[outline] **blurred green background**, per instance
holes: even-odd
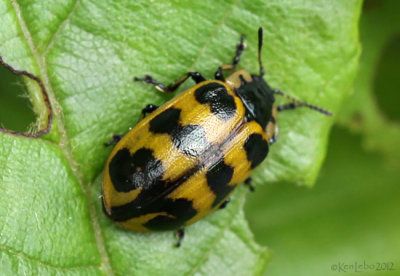
[[[321,171],[319,179],[314,188],[297,187],[290,183],[257,186],[256,192],[247,196],[246,215],[257,242],[270,248],[274,254],[264,275],[335,275],[339,274],[352,275],[366,274],[371,275],[400,275],[400,90],[400,0],[371,0],[365,2],[360,23],[360,38],[363,50],[359,73],[355,82],[353,95],[343,103],[343,109],[336,117],[336,123],[331,133],[327,159]],[[26,89],[21,85],[22,80],[0,66],[0,126],[19,131],[26,130],[35,120],[27,95]],[[6,114],[21,114],[12,118]],[[353,267],[356,263],[361,266]]]

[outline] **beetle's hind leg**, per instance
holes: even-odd
[[[230,203],[231,199],[229,198],[227,198],[219,207],[219,209],[223,209],[227,207],[226,206]]]
[[[155,85],[155,88],[162,92],[167,93],[171,93],[175,91],[178,87],[190,77],[191,78],[197,83],[199,83],[205,81],[205,78],[198,72],[189,72],[179,78],[173,83],[167,86],[161,83],[154,79],[149,75],[145,75],[145,77],[144,78],[140,78],[136,77],[133,79],[136,81],[142,81]]]
[[[184,239],[184,235],[185,233],[183,228],[178,230],[177,230],[175,234],[175,235],[178,240],[175,246],[178,247],[180,247],[182,243],[183,237]]]
[[[215,73],[215,79],[223,81],[225,81],[225,79],[223,75],[223,71],[232,70],[236,69],[237,66],[240,61],[240,57],[243,52],[245,48],[244,39],[245,39],[245,35],[242,35],[240,41],[237,45],[236,48],[236,52],[232,62],[232,64],[224,64],[219,67]]]
[[[252,178],[248,177],[250,178],[247,178],[244,182],[244,184],[248,187],[251,192],[254,192],[255,191],[255,187],[253,186],[251,182],[252,182]]]

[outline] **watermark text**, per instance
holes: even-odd
[[[397,270],[394,262],[372,262],[370,263],[365,261],[357,262],[358,261],[352,262],[338,262],[331,265],[331,271],[346,273],[347,272],[356,272],[377,271],[393,271]]]

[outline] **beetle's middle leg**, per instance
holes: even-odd
[[[179,78],[173,83],[167,86],[161,83],[154,79],[149,75],[145,75],[145,77],[144,78],[140,78],[136,77],[133,79],[136,81],[143,81],[147,83],[153,84],[159,91],[167,93],[171,93],[175,91],[178,87],[190,77],[191,78],[197,83],[199,83],[205,81],[205,78],[198,72],[189,72]]]
[[[141,112],[141,116],[139,121],[143,119],[146,115],[147,114],[151,113],[156,110],[159,106],[151,104],[149,104],[144,108],[143,108]],[[112,139],[104,144],[106,146],[108,146],[113,145],[117,143],[121,140],[124,135],[114,134],[113,136],[112,134]]]
[[[121,140],[124,135],[122,135],[114,134],[113,136],[112,134],[112,139],[109,141],[103,144],[106,146],[109,146],[117,143]]]
[[[215,79],[223,81],[225,81],[225,79],[223,75],[223,71],[232,70],[236,69],[237,66],[240,61],[240,57],[245,48],[244,40],[246,36],[242,35],[240,40],[236,47],[236,52],[232,62],[232,64],[224,64],[219,67],[215,73]]]
[[[148,104],[147,106],[142,109],[141,113],[140,120],[144,118],[146,115],[151,113],[157,109],[158,109],[159,106],[152,104]]]
[[[184,237],[184,235],[185,233],[183,228],[182,228],[178,230],[177,230],[175,234],[175,235],[178,240],[175,246],[178,247],[180,247],[182,243],[182,241]]]

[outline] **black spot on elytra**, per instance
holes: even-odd
[[[159,216],[149,221],[146,225],[149,229],[162,230],[174,229],[178,228],[197,213],[193,207],[191,201],[182,199],[174,200],[167,198],[167,195],[184,182],[189,177],[196,172],[199,168],[194,168],[175,182],[170,182],[162,180],[163,174],[163,169],[161,161],[155,158],[152,151],[146,148],[142,148],[131,155],[128,149],[121,149],[114,157],[110,164],[109,168],[110,176],[116,190],[120,192],[128,192],[135,189],[141,188],[140,192],[136,198],[130,202],[124,205],[111,207],[111,212],[106,214],[113,220],[121,222],[144,215],[153,213],[166,212],[173,217]]]
[[[214,200],[213,207],[219,204],[235,187],[228,184],[232,178],[234,172],[233,168],[228,165],[226,165],[222,159],[215,164],[211,168],[210,167],[206,173],[207,182],[209,186],[216,196],[216,199]]]
[[[163,207],[161,211],[167,212],[171,216],[160,215],[150,220],[143,225],[148,229],[157,231],[158,230],[174,230],[180,228],[190,219],[198,213],[193,207],[191,201],[181,198],[173,200],[174,199],[165,198],[167,199],[163,199]]]
[[[269,151],[269,146],[267,142],[263,139],[262,135],[258,134],[251,134],[246,140],[243,146],[246,152],[248,161],[252,162],[251,163],[251,168],[254,168],[260,164],[266,157]]]
[[[179,127],[179,119],[181,111],[180,109],[173,108],[169,108],[159,114],[150,121],[150,131],[154,133],[170,133],[175,129]]]
[[[190,200],[182,199],[175,199],[177,200],[165,197],[174,189],[169,189],[169,187],[174,187],[176,183],[167,183],[164,181],[157,181],[147,188],[142,190],[134,200],[124,205],[112,207],[110,214],[106,213],[112,220],[122,222],[134,218],[149,214],[164,212],[169,215],[159,215],[145,223],[143,226],[151,230],[174,230],[182,227],[186,221],[187,221],[197,214],[197,211],[194,209]],[[187,178],[182,178],[180,182],[184,182]]]
[[[145,188],[152,185],[161,179],[164,172],[161,161],[154,157],[152,150],[144,148],[138,149],[132,156],[127,148],[123,148],[117,152],[115,156],[112,159],[109,165],[109,172],[111,180],[115,188],[119,192],[126,192],[143,187]]]
[[[222,85],[216,82],[212,82],[205,85],[199,87],[195,92],[195,97],[197,101],[201,103],[210,105],[211,112],[215,115],[222,120],[227,121],[235,115],[236,109],[236,105],[233,97],[227,93],[226,88]]]
[[[184,153],[193,157],[198,157],[202,154],[208,149],[210,145],[206,138],[206,132],[202,126],[194,125],[188,125],[182,126],[179,124],[179,120],[181,111],[180,109],[173,108],[169,108],[155,117],[150,121],[150,131],[154,133],[165,133],[170,134],[175,147]]]
[[[206,132],[202,126],[194,125],[188,125],[181,127],[177,128],[172,134],[172,138],[173,140],[174,146],[184,153],[193,157],[198,157],[202,155],[209,147],[210,149],[210,144],[207,140],[206,136]]]

